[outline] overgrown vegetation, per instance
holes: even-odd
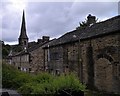
[[[2,85],[3,83],[2,87],[5,88],[17,89],[18,88],[24,84],[33,80],[31,79],[32,77],[30,74],[24,73],[17,70],[17,69],[10,65],[4,64],[2,64]]]
[[[11,49],[10,45],[6,44],[5,46],[4,42],[0,41],[1,42],[2,42],[1,46],[2,44],[2,57],[3,59],[8,56],[8,55],[10,51],[10,47]]]
[[[71,73],[71,74],[64,76],[66,75],[54,76],[48,73],[42,73],[35,75],[24,73],[17,70],[12,66],[10,65],[3,64],[3,70],[2,74],[3,78],[2,77],[3,88],[8,88],[17,89],[19,93],[20,93],[24,96],[28,96],[29,93],[29,96],[33,94],[39,94],[39,96],[63,96],[63,93],[65,96],[69,95],[67,96],[71,95],[74,96],[81,94],[81,92],[85,91],[86,89],[85,85],[81,84],[79,80],[75,75]]]
[[[1,52],[2,50],[2,58],[4,59],[9,55],[10,51],[17,52],[23,51],[22,50],[22,49],[20,45],[13,45],[5,44],[3,43],[5,42],[0,40],[0,45],[3,45],[1,46],[2,48]]]

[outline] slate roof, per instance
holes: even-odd
[[[38,44],[37,44],[29,48],[28,47],[28,52],[34,51],[36,49],[40,47],[43,47],[53,43],[55,43],[53,42],[57,40],[55,39],[53,39],[47,42],[45,42]]]
[[[95,23],[95,24],[84,29],[74,30],[65,34],[56,40],[57,41],[49,45],[50,46],[54,46],[62,44],[71,42],[76,41],[78,41],[80,38],[81,40],[90,38],[102,35],[114,33],[120,31],[120,15],[119,15],[117,16],[116,16],[107,20],[97,23]],[[45,47],[47,47],[46,45]],[[74,37],[75,36],[77,37]]]
[[[115,17],[114,17],[102,22],[96,23],[95,24],[84,29],[74,30],[70,32],[68,32],[60,37],[61,38],[51,40],[51,41],[43,43],[37,44],[29,48],[28,49],[25,53],[25,51],[22,51],[15,55],[15,56],[20,55],[29,54],[29,52],[33,51],[38,48],[40,47],[44,48],[48,48],[48,44],[50,47],[63,44],[71,42],[78,41],[80,38],[81,40],[90,38],[102,35],[113,33],[120,31],[120,26],[119,28],[120,24],[120,15],[119,15]]]
[[[57,40],[55,39],[51,40],[50,41],[37,44],[34,45],[26,50],[26,53],[24,49],[23,51],[16,53],[18,54],[14,54],[13,57],[16,56],[28,54],[33,51],[40,47],[43,47],[55,42]]]

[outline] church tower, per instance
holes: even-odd
[[[21,30],[20,35],[18,39],[19,43],[20,46],[24,49],[28,48],[28,39],[29,39],[26,33],[26,29],[25,18],[24,9],[23,11],[22,22],[21,26]]]

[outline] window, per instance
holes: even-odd
[[[19,70],[22,68],[18,67],[18,71]]]
[[[55,73],[55,74],[59,76],[60,74],[60,70],[58,68]]]
[[[22,68],[24,69],[22,70],[26,72],[28,70],[26,68]]]
[[[114,74],[114,76],[117,77],[117,72],[118,74],[117,69],[117,64],[114,64],[113,68],[114,72],[113,70]]]
[[[59,60],[59,54],[56,52],[50,54],[50,59],[53,60]]]
[[[120,78],[120,67],[119,62],[114,62],[114,66],[113,67],[114,71],[112,72],[114,72],[114,76],[117,78]]]
[[[24,45],[26,45],[26,41],[24,41]]]
[[[118,77],[120,77],[120,65],[118,65]]]
[[[21,68],[21,72],[23,70],[22,66]]]
[[[25,55],[25,61],[28,62],[29,60],[29,55]]]
[[[29,68],[29,73],[31,70],[31,68]]]

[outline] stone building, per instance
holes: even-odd
[[[43,48],[46,52],[45,56],[48,56],[49,59],[45,59],[46,64],[47,63],[49,71],[52,73],[57,74],[69,72],[73,72],[77,74],[79,76],[80,80],[91,88],[95,88],[102,91],[120,93],[120,45],[120,20],[120,16],[118,16],[114,17],[102,22],[96,23],[90,22],[91,21],[95,21],[90,19],[91,17],[89,16],[89,24],[90,25],[85,28],[80,28],[75,30],[71,32],[69,32],[59,38],[53,43],[48,45]]]
[[[20,34],[18,40],[18,45],[14,45],[10,47],[13,47],[11,48],[12,50],[10,51],[10,55],[8,56],[6,61],[10,63],[8,64],[12,64],[17,68],[22,71],[29,72],[43,71],[44,69],[43,65],[44,55],[44,49],[43,51],[41,46],[48,42],[50,42],[49,39],[51,37],[47,36],[43,36],[42,39],[38,39],[38,41],[36,42],[30,42],[28,41],[29,39],[27,35],[26,28],[25,18],[25,14],[23,10],[23,12],[22,21]]]
[[[16,54],[11,56],[12,58],[12,63],[14,66],[22,71],[29,72],[37,72],[44,71],[44,49],[43,51],[42,46],[46,44],[48,42],[52,42],[50,41],[49,41],[49,37],[47,36],[43,36],[43,39],[42,37],[41,42],[37,42],[39,43],[29,48],[25,49],[22,49],[24,50]]]
[[[79,78],[81,82],[86,84],[89,88],[95,88],[101,91],[105,91],[109,92],[118,93],[120,94],[120,42],[120,17],[119,15],[104,21],[96,23],[95,22],[96,17],[94,16],[89,15],[87,18],[87,26],[82,28],[80,27],[74,30],[63,35],[57,39],[49,40],[49,36],[43,36],[43,38],[38,40],[37,44],[35,44],[31,47],[26,48],[28,47],[24,45],[22,45],[24,49],[20,52],[16,54],[11,56],[12,58],[12,64],[13,64],[19,69],[29,72],[36,72],[47,71],[53,74],[58,74],[56,75],[63,74],[67,74],[71,72],[74,72]],[[21,32],[21,34],[26,34],[26,31]],[[25,41],[28,40],[26,35],[26,37]],[[26,43],[21,43],[24,44]]]

